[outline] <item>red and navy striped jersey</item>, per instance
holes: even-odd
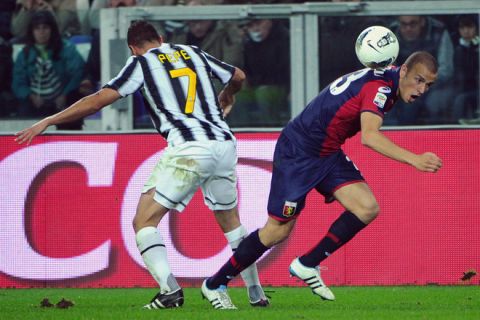
[[[160,47],[151,49],[142,56],[133,56],[128,59],[124,67],[117,76],[110,81],[105,87],[115,89],[123,96],[129,95],[141,89],[147,109],[155,127],[167,140],[170,145],[177,145],[187,141],[198,141],[215,140],[222,141],[235,139],[229,127],[222,116],[212,78],[216,77],[224,84],[228,83],[234,74],[235,68],[213,57],[207,53],[194,46],[180,45],[169,43],[164,43]]]
[[[345,141],[361,130],[360,116],[362,112],[372,112],[383,118],[384,114],[390,110],[397,99],[397,93],[399,77],[399,68],[393,68],[382,70],[363,69],[343,76],[334,81],[317,95],[298,116],[288,123],[283,132],[292,142],[308,153],[314,155],[326,156],[340,150]]]

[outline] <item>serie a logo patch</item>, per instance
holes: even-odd
[[[288,217],[290,217],[294,215],[296,211],[297,205],[297,203],[295,202],[285,201],[285,203],[283,209],[283,216]]]
[[[385,94],[378,92],[377,93],[374,99],[373,103],[379,108],[383,108],[387,100],[387,96]]]

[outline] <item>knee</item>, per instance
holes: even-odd
[[[371,201],[367,203],[363,203],[358,209],[353,212],[360,220],[366,224],[368,224],[374,220],[378,215],[380,211],[380,207],[376,201]]]
[[[271,242],[266,246],[271,247],[281,243],[286,240],[289,236],[290,232],[286,230],[282,229],[276,230],[277,231],[272,234],[273,237],[271,237],[269,242]]]
[[[281,223],[271,224],[267,223],[259,232],[260,241],[267,247],[272,247],[282,242],[287,239],[293,227],[294,221],[290,221],[286,223]]]

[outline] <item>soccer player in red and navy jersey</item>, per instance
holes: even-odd
[[[359,171],[341,149],[346,139],[360,132],[362,144],[385,156],[410,165],[423,172],[437,172],[442,166],[441,158],[430,152],[416,154],[398,146],[381,133],[380,129],[385,113],[391,109],[398,98],[409,104],[425,93],[437,79],[438,67],[435,58],[426,52],[415,52],[399,67],[393,67],[382,70],[365,69],[345,75],[332,83],[307,105],[305,109],[283,129],[275,148],[271,186],[268,204],[269,217],[266,225],[245,238],[229,261],[212,277],[205,280],[202,286],[204,294],[221,287],[225,287],[231,279],[261,256],[267,250],[286,239],[293,229],[296,219],[304,207],[307,194],[314,189],[323,195],[327,203],[336,200],[346,209],[330,227],[326,235],[308,252],[291,262],[290,273],[307,283],[314,293],[326,300],[334,300],[335,296],[320,278],[319,264],[351,239],[377,217],[379,206],[372,192]]]

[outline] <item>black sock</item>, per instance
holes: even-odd
[[[319,265],[321,261],[322,261],[353,238],[356,234],[367,225],[360,220],[352,213],[346,210],[331,226],[325,237],[314,247],[307,253],[299,258],[300,262],[305,266],[314,268]]]
[[[221,268],[215,275],[207,279],[207,287],[211,289],[215,289],[222,285],[226,285],[232,279],[262,256],[264,252],[268,250],[269,248],[263,245],[259,239],[258,230],[256,230],[244,239],[239,245],[234,254]]]

